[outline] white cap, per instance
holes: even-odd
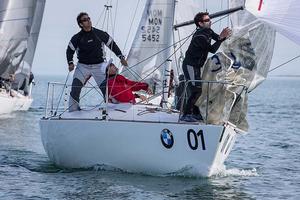
[[[113,62],[113,58],[111,58],[107,61],[109,62],[106,62],[106,68]]]

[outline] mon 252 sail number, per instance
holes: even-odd
[[[160,40],[160,26],[155,25],[153,26],[143,26],[141,27],[142,33],[141,38],[142,36],[142,41],[144,42],[148,41],[149,42],[159,42]]]

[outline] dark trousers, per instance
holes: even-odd
[[[201,95],[202,91],[202,84],[199,82],[189,82],[187,86],[187,100],[184,106],[183,114],[185,115],[189,114],[193,114],[197,115],[200,114],[199,108],[196,106],[195,105],[196,102]],[[185,62],[183,62],[183,67],[182,65],[184,76],[185,76],[185,80],[188,81],[190,80],[193,81],[201,80],[201,69],[200,67],[196,67],[189,65],[185,64]]]

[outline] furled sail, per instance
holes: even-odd
[[[11,75],[15,73],[23,59],[26,53],[28,44],[28,39],[30,35],[34,22],[33,18],[35,13],[37,2],[41,2],[38,0],[2,0],[0,3],[0,10],[1,8],[0,17],[0,77],[4,79],[9,79]]]
[[[223,81],[234,85],[229,85],[211,84],[209,88],[207,84],[203,84],[203,93],[196,104],[199,105],[201,112],[207,120],[208,123],[219,124],[226,122],[231,122],[241,129],[246,131],[249,127],[246,119],[247,107],[247,94],[240,85],[244,85],[250,92],[266,78],[271,62],[275,41],[275,30],[266,24],[260,21],[247,11],[240,11],[231,15],[231,21],[234,34],[230,39],[223,43],[221,52],[208,59],[203,70],[203,79],[213,81]],[[229,7],[235,7],[243,5],[244,0],[230,0]],[[206,104],[209,100],[208,116],[206,116]],[[209,91],[209,98],[206,96]]]
[[[300,25],[299,21],[300,15],[300,0],[247,0],[245,5],[247,10],[249,11],[259,19],[267,23],[277,30],[278,32],[300,45]]]
[[[129,69],[127,68],[123,68],[123,74],[131,79],[139,81],[145,81],[152,86],[156,85],[156,92],[161,91],[164,70],[167,64],[166,60],[170,54],[171,48],[167,48],[172,44],[172,31],[174,16],[175,0],[147,0],[140,23],[128,56]]]

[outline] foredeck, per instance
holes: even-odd
[[[109,120],[114,120],[133,121],[156,122],[174,123],[178,122],[179,117],[179,113],[173,110],[163,109],[157,106],[151,105],[139,104],[135,105],[128,103],[116,104],[108,103],[106,109],[103,107],[97,107],[91,110],[83,110],[71,112],[65,112],[58,117],[61,119],[86,119]]]

